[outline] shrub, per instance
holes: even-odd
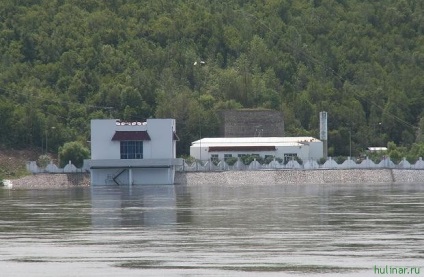
[[[382,161],[382,157],[378,156],[374,156],[372,157],[369,158],[376,164],[378,164]]]
[[[36,162],[37,166],[41,168],[45,168],[51,161],[52,160],[50,156],[46,155],[40,155],[37,160]]]
[[[406,156],[406,160],[411,164],[415,164],[419,158],[420,157],[416,157],[418,156],[413,154],[409,154]]]
[[[318,164],[321,165],[326,164],[324,163],[328,160],[324,157],[323,157],[318,160]]]
[[[82,167],[84,159],[85,159],[89,158],[90,154],[88,148],[84,147],[82,143],[75,141],[74,142],[70,142],[66,143],[61,147],[59,149],[59,153],[60,167],[65,167],[69,160],[74,165],[79,168]]]
[[[272,162],[275,158],[274,156],[268,156],[264,159],[264,163],[268,164]]]
[[[240,158],[240,159],[243,163],[245,165],[249,165],[252,161],[253,163],[253,161],[255,157],[251,155],[245,155],[241,157]]]
[[[232,157],[225,159],[225,161],[229,166],[233,166],[238,160],[239,159],[235,157]]]
[[[195,161],[196,159],[194,157],[190,156],[185,156],[181,157],[183,158],[187,165],[192,165]]]
[[[337,156],[339,157],[335,157],[335,159],[334,159],[336,163],[341,164],[345,161],[347,160],[347,158],[343,156]]]
[[[254,160],[255,158],[257,162],[261,164],[261,165],[265,163],[265,161],[263,157],[259,156],[254,156]]]
[[[250,165],[255,159],[258,163],[262,164],[267,163],[267,164],[275,158],[273,157],[269,158],[272,160],[268,161],[269,157],[266,159],[258,155],[243,155],[245,156],[241,156],[240,159],[243,163],[245,165]]]
[[[6,171],[2,168],[0,168],[0,180],[1,182],[4,178],[6,174],[5,175]]]
[[[391,160],[391,161],[397,164],[402,160],[402,156],[400,152],[396,149],[391,151],[390,152],[389,156]]]

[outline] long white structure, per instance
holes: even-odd
[[[197,159],[207,160],[214,159],[223,160],[230,157],[240,157],[244,155],[258,155],[264,158],[268,156],[272,156],[283,159],[286,161],[293,159],[294,157],[298,157],[305,161],[308,160],[317,160],[323,157],[323,145],[322,141],[312,137],[246,137],[240,138],[205,138],[192,142],[190,149],[190,155]]]
[[[159,184],[174,184],[175,166],[182,163],[182,159],[176,159],[176,124],[174,119],[149,119],[145,122],[124,122],[114,119],[97,119],[91,121],[91,158],[90,162],[91,182],[92,185],[108,185]]]

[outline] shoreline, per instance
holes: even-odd
[[[416,183],[424,183],[424,170],[398,169],[318,169],[314,170],[268,170],[234,171],[194,172],[176,172],[174,184],[179,185],[193,186],[202,185],[229,185],[233,186],[252,185],[265,185],[269,184],[282,185],[311,184],[343,184],[347,183],[352,184],[374,184],[389,183],[393,184]],[[11,180],[13,186],[8,189],[63,189],[90,186],[90,173],[71,173],[57,174],[41,173],[31,175],[18,179]]]
[[[58,174],[46,173],[41,173],[39,174],[34,174],[30,175],[17,179],[11,179],[12,186],[8,189],[64,189],[80,187],[90,187],[90,173],[62,173]]]

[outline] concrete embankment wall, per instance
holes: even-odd
[[[364,184],[383,183],[422,183],[424,186],[424,170],[388,169],[370,169],[326,170],[273,170],[239,171],[205,172],[176,172],[175,179],[175,184],[184,184],[190,186],[206,184],[227,185],[260,185],[275,184],[279,185],[294,184],[339,184],[352,183]],[[35,189],[62,188],[90,186],[90,173],[73,173],[71,174],[37,174],[24,177],[20,179],[12,180],[13,188],[20,189]]]
[[[13,188],[22,189],[41,189],[58,188],[81,187],[90,185],[90,173],[79,173],[57,174],[49,174],[36,174],[24,177],[16,180],[12,180]]]
[[[190,185],[210,184],[229,185],[235,185],[288,184],[321,184],[370,183],[424,183],[424,170],[409,170],[387,169],[357,169],[341,170],[277,170],[255,171],[234,171],[212,172],[177,172],[175,178],[175,183]]]

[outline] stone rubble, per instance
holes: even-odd
[[[12,189],[42,189],[61,188],[82,187],[86,187],[90,185],[90,174],[86,173],[74,173],[70,174],[36,174],[24,177],[16,180],[12,180],[13,185]]]

